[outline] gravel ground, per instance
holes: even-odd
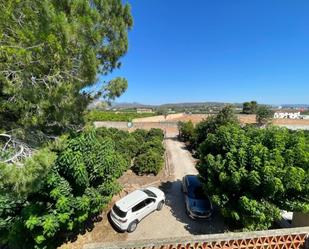
[[[135,232],[128,234],[127,240],[153,239],[186,236],[202,234],[217,233],[224,232],[226,229],[224,225],[223,219],[216,213],[211,221],[196,221],[189,218],[185,212],[184,197],[181,191],[181,181],[183,176],[187,174],[197,174],[197,171],[195,167],[195,161],[190,154],[185,148],[183,143],[177,141],[175,132],[174,134],[169,133],[166,142],[166,147],[170,163],[172,167],[175,179],[164,183],[160,187],[165,193],[167,202],[164,208],[158,212],[157,211],[151,214],[143,220],[139,224]]]

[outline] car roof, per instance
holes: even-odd
[[[115,204],[123,211],[127,211],[133,206],[137,204],[141,201],[147,198],[148,197],[146,193],[141,190],[135,190],[116,202]]]
[[[187,178],[188,182],[188,184],[192,187],[198,187],[202,185],[197,175],[186,175],[185,177]]]

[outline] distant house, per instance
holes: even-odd
[[[275,111],[274,116],[275,119],[299,119],[301,118],[300,111],[298,110],[282,109],[278,109],[280,110]]]
[[[138,108],[136,109],[137,113],[152,113],[153,111],[153,109],[149,108]]]

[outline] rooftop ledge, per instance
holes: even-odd
[[[306,248],[305,245],[307,239],[309,234],[309,226],[305,227],[302,227],[282,229],[276,229],[259,231],[243,232],[231,232],[216,234],[199,235],[186,237],[178,237],[163,239],[140,240],[132,241],[126,241],[106,243],[94,243],[85,245],[82,249],[108,249],[131,248],[205,248],[209,248],[205,246],[201,247],[197,247],[197,245],[203,243],[212,244],[217,242],[221,244],[223,248],[228,248],[230,247],[223,246],[224,242],[236,241],[234,243],[243,243],[251,242],[254,244],[253,238],[258,243],[262,242],[256,240],[271,237],[271,239],[266,241],[262,241],[263,243],[273,243],[273,247],[270,245],[266,248],[275,248],[275,245],[287,243],[295,243],[295,247],[290,248]],[[195,244],[196,246],[190,247]],[[230,248],[235,248],[234,246]],[[242,246],[238,248],[243,248]]]

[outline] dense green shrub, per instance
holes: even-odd
[[[155,150],[151,149],[146,152],[137,156],[137,157],[134,162],[133,170],[139,174],[151,174],[151,173],[156,175],[159,173],[163,166],[163,160],[162,155],[161,155]]]
[[[217,115],[211,116],[196,125],[195,136],[196,136],[195,141],[195,149],[205,140],[208,134],[208,133],[212,133],[216,131],[217,128],[223,125],[230,124],[228,123],[238,124],[239,122],[237,118],[234,113],[232,106],[228,105],[228,106],[224,107]]]
[[[148,136],[148,132],[146,130],[142,129],[136,129],[133,133],[132,131],[132,135],[140,145],[146,141]]]
[[[231,225],[249,230],[266,229],[272,226],[276,220],[281,218],[280,210],[308,212],[309,210],[309,131],[293,131],[282,128],[270,126],[262,129],[254,125],[241,126],[237,120],[231,108],[227,106],[215,116],[210,117],[196,125],[194,129],[190,123],[180,123],[180,138],[191,143],[199,160],[197,165],[205,190],[215,204],[219,207],[221,212]]]
[[[133,138],[134,137],[138,144],[138,151],[136,159],[134,161],[133,171],[138,174],[148,174],[152,173],[157,175],[162,168],[163,157],[165,149],[163,145],[164,134],[162,130],[153,128],[148,131],[138,129],[132,133]]]
[[[148,140],[153,138],[156,137],[162,141],[164,138],[164,134],[162,130],[158,128],[151,128],[148,132],[147,138]]]
[[[111,138],[98,136],[92,129],[70,137],[63,137],[60,142],[56,142],[49,147],[53,152],[44,151],[28,160],[31,166],[26,164],[24,168],[14,169],[14,175],[9,174],[7,170],[1,171],[0,214],[0,243],[9,245],[11,249],[18,248],[57,248],[57,240],[63,235],[70,231],[78,231],[90,217],[97,214],[107,205],[111,198],[119,189],[116,179],[121,176],[128,166],[121,154],[116,152],[114,143]],[[2,169],[16,166],[8,165],[1,165]],[[15,174],[19,177],[14,179]]]
[[[87,121],[122,121],[129,122],[136,118],[141,118],[153,116],[155,115],[152,113],[146,113],[126,112],[116,112],[110,112],[104,111],[94,110],[89,112],[85,115],[86,122]]]
[[[154,138],[142,144],[142,146],[140,148],[139,153],[141,154],[145,153],[150,150],[157,152],[159,155],[163,156],[165,150],[161,139],[158,137],[154,137]]]
[[[135,138],[133,134],[126,131],[124,131],[112,128],[107,128],[101,127],[103,128],[98,128],[97,131],[98,136],[103,137],[109,137],[114,141],[115,145],[115,150],[121,154],[126,160],[128,166],[131,166],[131,163],[134,158],[138,153],[139,152],[140,144]]]
[[[179,140],[186,143],[187,147],[191,150],[196,148],[196,131],[193,123],[191,122],[193,121],[190,121],[186,122],[179,122],[178,125],[179,134],[178,137]]]
[[[163,131],[154,129],[150,131],[138,130],[132,133],[115,129],[102,128],[95,130],[87,128],[82,132],[62,136],[49,144],[47,148],[40,150],[24,162],[24,168],[17,165],[0,164],[0,245],[9,245],[10,249],[39,248],[53,249],[57,247],[57,242],[61,243],[60,237],[70,232],[78,233],[88,219],[98,214],[109,202],[112,196],[119,191],[120,187],[116,181],[131,165],[134,160],[134,171],[140,174],[156,174],[162,169],[164,148],[162,143],[163,139]]]
[[[111,138],[115,144],[115,150],[120,153],[126,160],[128,166],[131,166],[131,163],[134,162],[135,158],[142,154],[146,154],[150,150],[157,153],[162,158],[164,154],[165,149],[163,145],[164,134],[162,130],[160,129],[153,128],[148,131],[147,130],[139,129],[136,130],[131,133],[124,131],[112,128],[97,128],[97,134],[102,137],[106,136]],[[147,174],[139,169],[138,165],[134,164],[135,166],[132,168],[136,174]]]
[[[242,128],[239,124],[226,124],[209,133],[199,147],[199,159],[198,168],[207,193],[211,196],[214,203],[219,206],[223,216],[238,227],[253,230],[266,229],[272,226],[275,221],[281,218],[280,210],[309,212],[309,148],[303,132],[294,132],[283,128],[269,127],[262,129],[252,126]]]

